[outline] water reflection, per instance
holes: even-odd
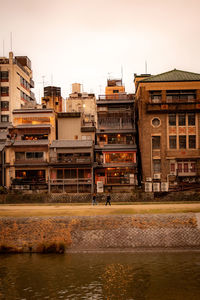
[[[88,299],[122,300],[127,299],[141,300],[156,299],[169,300],[190,299],[194,300],[199,299],[200,289],[200,253],[153,253],[105,253],[53,255],[28,254],[10,255],[0,255],[0,299],[4,300],[27,299]]]

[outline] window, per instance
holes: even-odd
[[[189,148],[192,149],[196,149],[196,136],[194,135],[189,135]]]
[[[156,173],[160,173],[161,169],[161,161],[158,159],[154,160],[153,161],[153,172]]]
[[[9,75],[8,71],[0,71],[0,81],[3,82],[8,82],[8,75],[9,77],[8,73]]]
[[[182,170],[182,163],[178,163],[178,172],[180,172],[181,174]]]
[[[188,115],[188,126],[195,126],[195,114],[193,113],[189,114]]]
[[[160,126],[160,119],[156,118],[155,117],[152,121],[152,126],[156,127]]]
[[[185,163],[183,164],[184,168],[184,173],[188,173],[188,163]]]
[[[18,160],[24,160],[25,158],[25,152],[15,152],[15,159]]]
[[[179,136],[179,148],[182,149],[186,149],[186,136],[182,135],[184,136]]]
[[[8,111],[9,109],[9,102],[7,101],[1,101],[1,111]]]
[[[167,102],[193,102],[196,98],[196,90],[169,90],[167,91],[166,92],[166,98]]]
[[[176,126],[176,114],[169,114],[169,126]]]
[[[171,163],[170,166],[170,170],[171,172],[175,172],[175,163]]]
[[[185,126],[186,124],[186,115],[184,114],[179,114],[178,117],[178,122],[179,126]]]
[[[157,103],[161,102],[161,100],[162,96],[161,91],[151,91],[149,92],[150,94],[150,98],[152,103]]]
[[[169,148],[172,149],[176,149],[177,145],[176,138],[176,136],[169,136]]]
[[[113,90],[113,93],[119,93],[119,90]]]
[[[191,163],[191,172],[196,172],[196,163]]]
[[[26,159],[42,159],[43,157],[43,152],[26,152]]]
[[[158,149],[160,149],[160,136],[152,136],[152,148],[153,150]]]
[[[1,118],[1,122],[9,122],[9,116],[7,115],[2,115]]]
[[[9,87],[2,87],[0,88],[1,94],[0,92],[1,96],[9,96]]]
[[[91,140],[92,139],[91,135],[83,135],[82,138],[82,140]]]

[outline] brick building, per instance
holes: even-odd
[[[136,105],[138,120],[139,142],[141,158],[142,174],[142,180],[145,185],[146,191],[163,191],[170,189],[181,189],[198,183],[200,178],[200,78],[200,74],[182,71],[174,69],[168,72],[153,76],[147,74],[138,76],[135,73],[136,101]]]

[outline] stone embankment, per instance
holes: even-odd
[[[147,249],[183,249],[183,248],[200,250],[200,214],[190,213],[185,214],[166,214],[144,215],[99,216],[71,217],[67,216],[59,217],[42,217],[12,218],[4,217],[0,218],[0,252],[41,252],[46,253],[53,252],[82,251],[129,250],[131,251]]]

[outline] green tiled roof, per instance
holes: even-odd
[[[146,78],[146,79],[141,80],[140,82],[164,82],[183,81],[200,81],[200,74],[196,73],[188,72],[180,70],[175,69],[170,71],[156,75],[151,76]]]

